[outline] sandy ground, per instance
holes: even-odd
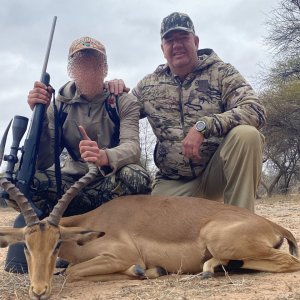
[[[218,272],[214,278],[206,280],[201,280],[199,276],[194,275],[172,275],[166,276],[153,280],[140,280],[94,283],[84,282],[68,283],[63,276],[55,276],[53,283],[52,299],[87,299],[91,300],[106,299],[118,299],[127,300],[131,299],[180,300],[205,299],[236,299],[240,300],[247,299],[275,299],[279,300],[292,299],[300,299],[300,272],[275,274],[260,272],[247,272],[232,273]],[[276,197],[269,199],[257,200],[256,213],[270,219],[292,231],[296,238],[300,247],[300,195],[294,195],[285,198],[281,197]],[[29,282],[27,275],[19,275],[9,274],[3,271],[3,263],[6,253],[6,249],[0,249],[0,299],[28,299],[28,294],[27,289]],[[0,225],[11,225],[16,213],[10,209],[0,209]],[[285,243],[283,248],[288,249]]]

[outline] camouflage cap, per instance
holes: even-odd
[[[168,33],[171,31],[176,30],[181,30],[195,34],[194,26],[192,21],[188,15],[184,13],[175,12],[164,18],[161,25],[161,29],[160,33],[162,38]]]
[[[69,57],[73,56],[76,53],[82,50],[91,49],[100,52],[106,59],[106,51],[104,45],[102,44],[98,41],[90,37],[82,37],[73,41],[69,49]]]

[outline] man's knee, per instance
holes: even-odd
[[[263,138],[262,139],[262,135],[255,127],[248,125],[240,125],[235,127],[227,134],[242,141],[248,143],[256,142],[259,141],[260,143]]]
[[[126,190],[126,194],[145,194],[150,193],[151,189],[151,180],[149,175],[146,170],[142,167],[138,165],[132,164],[125,166],[116,174],[117,180],[121,180],[120,181],[122,185]]]
[[[255,127],[248,125],[241,125],[234,127],[228,134],[226,138],[229,142],[230,143],[232,143],[236,145],[238,144],[245,147],[249,148],[253,148],[262,151],[262,149],[264,142],[264,137]]]

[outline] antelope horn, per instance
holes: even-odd
[[[28,200],[20,190],[11,182],[5,178],[1,178],[0,180],[0,184],[13,200],[15,200],[21,211],[23,215],[27,226],[31,226],[36,224],[39,223],[39,219],[36,214],[34,210],[30,204]]]
[[[92,181],[93,181],[97,174],[98,174],[98,170],[97,166],[93,163],[88,163],[88,166],[89,170],[87,174],[82,177],[70,187],[58,202],[53,209],[48,218],[48,222],[57,227],[62,216],[72,199],[86,186]]]

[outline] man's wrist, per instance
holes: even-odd
[[[199,132],[204,135],[207,129],[207,126],[206,122],[205,122],[201,120],[197,122],[196,123],[194,126],[195,129]]]

